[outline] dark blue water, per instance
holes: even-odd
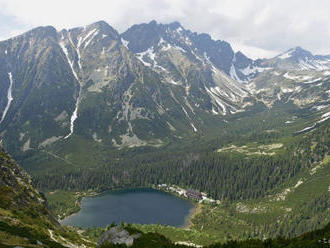
[[[167,193],[151,189],[137,189],[133,190],[126,190],[110,192],[94,197],[87,197],[82,200],[81,209],[78,213],[72,215],[64,219],[61,223],[67,225],[86,227],[96,226],[103,227],[114,222],[118,224],[122,222],[129,223],[152,224],[159,224],[176,226],[178,227],[184,225],[187,217],[194,206],[190,201],[182,199]]]

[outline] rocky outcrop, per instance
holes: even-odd
[[[139,238],[141,235],[140,233],[134,234],[131,235],[129,232],[122,227],[120,226],[117,226],[113,227],[104,233],[101,237],[98,242],[98,247],[100,247],[104,244],[110,243],[111,244],[124,244],[127,246],[132,246],[135,239]]]

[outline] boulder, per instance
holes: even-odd
[[[98,247],[106,243],[119,244],[124,244],[127,246],[132,246],[135,238],[136,239],[138,238],[142,235],[140,234],[134,234],[130,235],[129,232],[122,227],[120,226],[117,226],[113,227],[104,233],[100,238],[98,242]]]

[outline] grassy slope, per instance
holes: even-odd
[[[281,238],[261,240],[259,239],[250,239],[242,241],[229,241],[223,244],[217,243],[204,247],[213,248],[264,248],[268,247],[275,248],[323,248],[328,247],[330,238],[330,223],[323,228],[310,232],[291,239]],[[165,247],[169,248],[174,247],[187,247],[189,246],[179,245],[174,243],[164,237],[164,236],[157,233],[147,232],[149,233],[142,233],[141,238],[136,239],[131,247],[134,248],[144,248]],[[100,236],[105,231],[101,229],[90,229],[84,234]],[[126,225],[125,228],[129,233],[134,234],[141,232],[133,227],[135,226]],[[127,247],[123,245],[116,245],[108,243],[101,246],[101,248],[109,248],[113,247],[122,248]]]
[[[58,191],[48,192],[45,194],[47,199],[49,203],[49,207],[57,217],[58,219],[62,219],[62,218],[75,212],[79,211],[80,207],[79,206],[79,199],[80,199],[76,193],[76,192],[57,190]]]
[[[53,217],[51,212],[48,209],[40,193],[34,189],[30,183],[29,177],[11,158],[8,154],[3,151],[0,146],[0,208],[0,247],[12,247],[16,246],[33,247],[40,247],[63,248],[63,244],[67,244],[71,243],[79,245],[85,244],[90,247],[94,245],[82,239],[78,233],[65,228],[61,227]]]

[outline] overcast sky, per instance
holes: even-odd
[[[316,54],[330,54],[330,0],[325,0],[0,0],[0,40],[6,39],[35,27],[43,25],[51,25],[59,29],[86,25],[99,20],[105,20],[121,33],[131,25],[154,20],[163,23],[178,21],[187,29],[198,32],[208,33],[215,39],[228,40],[236,51],[240,50],[252,58],[263,57],[270,57],[296,46],[300,46]]]

